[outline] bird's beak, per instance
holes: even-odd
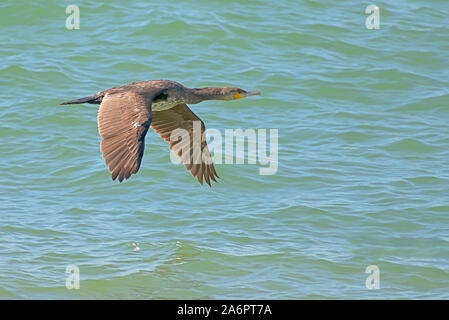
[[[249,92],[235,93],[234,95],[234,99],[239,99],[250,96],[259,95],[260,95],[260,92],[253,91],[255,92]]]
[[[256,91],[252,91],[254,92],[249,92],[241,93],[241,96],[244,97],[252,96],[257,95],[261,95],[261,93]]]
[[[246,92],[240,93],[240,98],[245,98],[251,96],[260,96],[260,92],[258,91],[248,91],[250,92]]]

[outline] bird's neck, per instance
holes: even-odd
[[[187,103],[194,104],[207,100],[227,100],[225,95],[223,93],[223,87],[203,87],[205,88],[200,88],[188,89],[190,90]]]

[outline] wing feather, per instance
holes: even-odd
[[[205,125],[191,110],[186,104],[180,104],[172,108],[165,110],[153,112],[153,119],[151,126],[165,141],[169,143],[169,148],[180,158],[186,169],[190,171],[192,175],[197,178],[200,184],[203,184],[203,178],[210,187],[211,185],[211,180],[215,182],[218,175],[215,170],[205,139]],[[179,137],[175,130],[178,129],[183,129],[188,133],[188,137],[183,136]],[[200,122],[201,133],[197,134],[194,130],[196,121]],[[201,146],[197,149],[195,145]]]
[[[117,178],[121,182],[137,172],[139,170],[144,151],[145,143],[145,136],[149,128],[152,116],[151,107],[152,99],[163,90],[156,88],[153,90],[146,90],[145,92],[131,91],[124,91],[106,94],[103,99],[98,112],[97,120],[99,133],[102,138],[100,146],[105,162],[109,169],[113,181]]]

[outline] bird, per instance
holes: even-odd
[[[100,104],[97,116],[98,132],[102,139],[100,146],[100,151],[113,181],[117,179],[120,183],[138,172],[142,161],[145,145],[145,137],[150,127],[164,140],[169,144],[169,148],[180,158],[185,167],[202,186],[203,180],[211,187],[211,181],[217,182],[218,175],[214,167],[205,138],[205,126],[203,121],[189,108],[187,104],[196,104],[206,100],[235,100],[250,96],[261,95],[259,91],[246,91],[237,87],[213,87],[189,88],[175,81],[169,80],[150,80],[136,82],[104,90],[83,98],[63,102],[59,105],[80,104],[84,103],[93,104]]]

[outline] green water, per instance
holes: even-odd
[[[7,1],[0,2],[0,298],[88,299],[117,298],[171,299],[224,298],[272,299],[343,298],[369,299],[388,298],[449,298],[449,67],[449,5],[448,1],[374,1],[380,9],[380,30],[365,28],[367,1],[136,1],[131,6],[120,0],[98,5],[95,1]],[[61,101],[82,97],[113,86],[149,79],[172,79],[191,87],[226,85],[261,91],[264,95],[231,102],[213,101],[191,106],[208,127],[224,133],[224,129],[279,129],[278,170],[275,175],[259,175],[260,165],[216,165],[221,181],[211,188],[199,185],[182,166],[171,164],[166,143],[151,129],[147,135],[145,155],[139,173],[123,184],[113,183],[100,155],[95,105],[58,106]],[[80,30],[67,30],[65,8],[72,3],[80,7]],[[380,290],[367,290],[365,268],[375,264],[380,270]],[[67,265],[80,267],[80,289],[66,289]]]

